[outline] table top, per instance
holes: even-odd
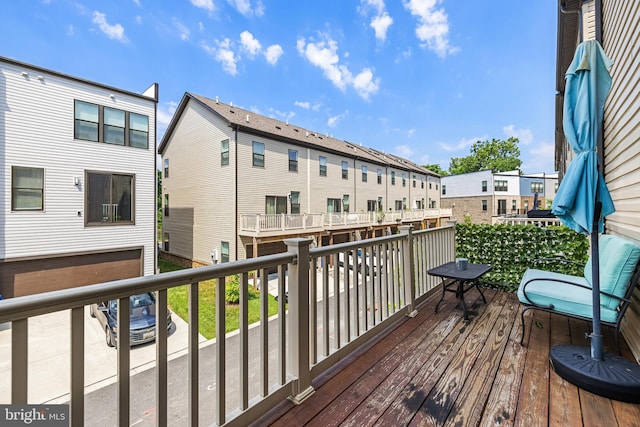
[[[473,280],[479,278],[490,270],[491,270],[491,265],[468,263],[466,270],[457,270],[455,262],[449,262],[426,271],[431,275],[446,278],[461,280]]]

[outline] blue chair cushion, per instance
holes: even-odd
[[[521,302],[528,305],[534,304],[546,307],[552,304],[557,312],[589,318],[593,317],[592,302],[592,293],[589,284],[585,278],[558,273],[535,269],[527,269],[521,281],[518,291],[518,297]],[[618,312],[614,309],[617,305],[612,308],[602,305],[603,300],[601,297],[601,321],[615,323]],[[586,286],[586,289],[557,281],[562,280]],[[530,279],[538,279],[526,285],[526,294],[529,299],[525,298],[523,287]]]
[[[620,237],[612,235],[603,235],[599,238],[600,268],[600,290],[620,297],[624,297],[630,283],[631,277],[640,258],[640,247],[630,241]],[[619,300],[605,296],[601,296],[601,305],[614,310],[619,303]],[[592,285],[592,262],[590,258],[584,268],[584,276],[587,282]]]

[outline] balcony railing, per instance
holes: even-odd
[[[420,221],[426,219],[449,218],[453,215],[451,209],[416,209],[412,210],[389,211],[380,216],[377,212],[336,213],[290,214],[241,214],[241,232],[256,233],[267,232],[300,231],[298,230],[312,231],[329,230],[347,226],[374,225],[378,224],[387,225],[413,221]]]
[[[167,355],[167,328],[157,328],[155,366],[156,396],[153,405],[157,425],[165,426],[177,419],[184,425],[247,425],[286,399],[299,403],[313,393],[312,381],[402,316],[415,315],[415,307],[439,282],[426,274],[428,269],[454,259],[454,226],[441,227],[413,232],[411,226],[402,226],[399,234],[318,248],[310,249],[311,239],[298,238],[285,240],[288,252],[194,269],[183,270],[4,300],[0,302],[0,322],[11,322],[11,395],[9,404],[39,404],[28,400],[30,383],[28,356],[29,348],[29,317],[70,309],[70,421],[73,426],[83,426],[86,417],[105,409],[85,407],[85,365],[88,359],[84,349],[85,329],[84,305],[117,298],[119,306],[129,306],[129,296],[145,292],[157,292],[156,318],[167,318],[167,289],[188,284],[188,337],[186,382],[188,391],[176,397],[171,395],[167,377],[171,369]],[[117,387],[117,425],[130,425],[131,399],[142,399],[141,395],[131,393],[129,330],[129,310],[118,310]],[[199,283],[212,279],[216,281],[216,338],[214,357],[205,357],[199,346]],[[240,327],[227,347],[231,335],[226,335],[225,294],[226,277],[240,275]],[[249,276],[256,271],[263,289],[260,295],[260,321],[250,328],[247,312]],[[279,296],[278,315],[269,319],[267,289],[269,273],[275,270]],[[185,406],[183,413],[168,415],[175,410],[176,401]],[[215,371],[203,386],[202,373]],[[201,393],[212,393],[202,400],[212,403],[201,406]],[[249,338],[257,327],[259,339]],[[212,412],[211,419],[203,417]]]

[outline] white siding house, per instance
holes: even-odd
[[[312,236],[319,245],[333,243],[391,230],[401,223],[411,223],[421,228],[439,222],[440,216],[439,176],[404,159],[369,148],[343,141],[202,96],[186,93],[176,111],[159,148],[166,169],[162,184],[164,209],[163,228],[163,255],[198,265],[245,258],[284,250],[283,237]],[[375,220],[381,210],[386,213],[391,224],[380,224]]]
[[[6,58],[0,57],[0,127],[2,208],[0,214],[0,293],[7,297],[23,295],[154,273],[155,269],[156,225],[155,112],[157,100],[157,85],[153,85],[142,95],[84,80]]]

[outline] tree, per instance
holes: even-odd
[[[477,141],[471,148],[471,155],[464,157],[452,158],[448,173],[455,174],[461,174],[486,170],[490,170],[495,173],[515,170],[519,170],[522,163],[520,159],[520,151],[518,145],[519,141],[516,137],[511,137],[506,140],[499,140],[495,139],[483,141]]]
[[[429,165],[423,165],[422,167],[429,170],[442,176],[446,176],[450,174],[445,170],[438,164],[431,164]]]

